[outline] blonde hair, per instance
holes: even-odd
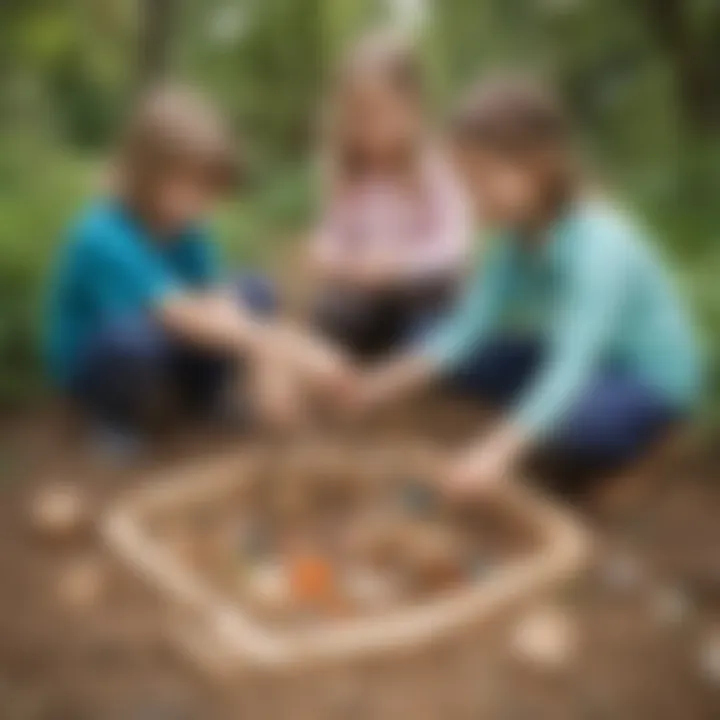
[[[332,95],[336,102],[343,89],[364,78],[379,77],[390,89],[423,109],[425,95],[423,67],[414,46],[405,38],[387,31],[380,31],[365,35],[352,47],[341,62],[334,78]],[[325,111],[324,121],[326,162],[341,174],[351,173],[363,164],[363,160],[353,148],[347,146],[338,125],[336,108],[331,100]]]
[[[220,190],[227,190],[240,180],[242,169],[237,149],[231,133],[223,120],[208,101],[191,89],[177,86],[163,86],[150,91],[137,104],[125,127],[117,160],[117,178],[121,191],[136,203],[147,204],[158,185],[163,179],[176,172],[195,173],[200,180],[210,183]]]
[[[423,99],[425,91],[422,64],[413,43],[407,38],[388,31],[377,31],[364,36],[351,48],[340,65],[336,80],[338,84],[351,82],[355,78],[365,76],[370,74],[385,78],[395,90],[417,100]]]

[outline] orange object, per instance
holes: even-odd
[[[332,603],[336,596],[336,586],[333,569],[329,563],[321,557],[308,555],[305,555],[290,559],[290,583],[294,597],[301,602],[320,604]]]

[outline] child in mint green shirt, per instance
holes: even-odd
[[[503,79],[483,84],[458,111],[453,126],[459,164],[485,224],[494,230],[495,237],[469,282],[466,295],[420,350],[373,372],[356,389],[356,402],[369,407],[434,378],[444,377],[465,394],[497,405],[504,412],[495,429],[452,463],[447,473],[449,486],[459,493],[475,493],[506,478],[530,451],[547,450],[581,475],[615,470],[632,460],[691,410],[700,390],[698,351],[686,312],[661,260],[644,234],[609,204],[588,197],[582,188],[568,121],[558,102],[542,89],[521,79]]]

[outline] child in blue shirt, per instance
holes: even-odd
[[[361,407],[380,403],[440,376],[448,378],[457,389],[504,409],[496,427],[453,462],[448,470],[448,487],[460,493],[478,493],[510,476],[522,458],[541,447],[583,476],[617,469],[637,456],[692,407],[698,393],[700,378],[697,347],[685,310],[658,255],[635,225],[606,203],[589,197],[582,186],[568,121],[558,102],[540,87],[523,79],[501,79],[483,84],[457,113],[453,125],[459,165],[486,224],[494,227],[496,238],[481,261],[462,301],[420,351],[376,370],[355,389],[355,402]]]
[[[264,379],[255,385],[269,390],[260,406],[270,414],[292,413],[289,374],[274,330],[261,320],[273,312],[274,300],[271,286],[260,278],[245,278],[238,288],[226,289],[205,221],[214,204],[232,187],[238,172],[233,143],[219,116],[201,99],[188,90],[167,88],[151,93],[138,107],[127,128],[117,163],[114,196],[93,201],[72,225],[55,271],[47,320],[46,350],[49,369],[59,385],[102,427],[118,434],[136,434],[181,411],[196,416],[217,411],[229,395],[238,369]]]

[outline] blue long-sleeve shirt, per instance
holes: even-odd
[[[491,337],[513,335],[536,337],[546,349],[543,363],[513,409],[514,420],[534,437],[546,433],[561,419],[598,368],[610,364],[620,366],[657,391],[672,405],[684,408],[690,406],[697,395],[700,383],[699,353],[689,320],[663,264],[641,232],[610,207],[598,202],[581,202],[551,229],[547,241],[531,248],[513,237],[498,238],[482,260],[480,270],[473,279],[463,300],[430,340],[424,352],[443,370],[450,372]]]
[[[129,315],[148,312],[167,295],[180,289],[196,289],[212,283],[220,273],[213,246],[204,230],[200,228],[191,228],[163,241],[154,238],[120,202],[102,199],[89,205],[72,225],[55,266],[46,310],[45,333],[45,352],[50,373],[61,386],[67,386],[78,370],[79,357],[89,341],[111,323]]]

